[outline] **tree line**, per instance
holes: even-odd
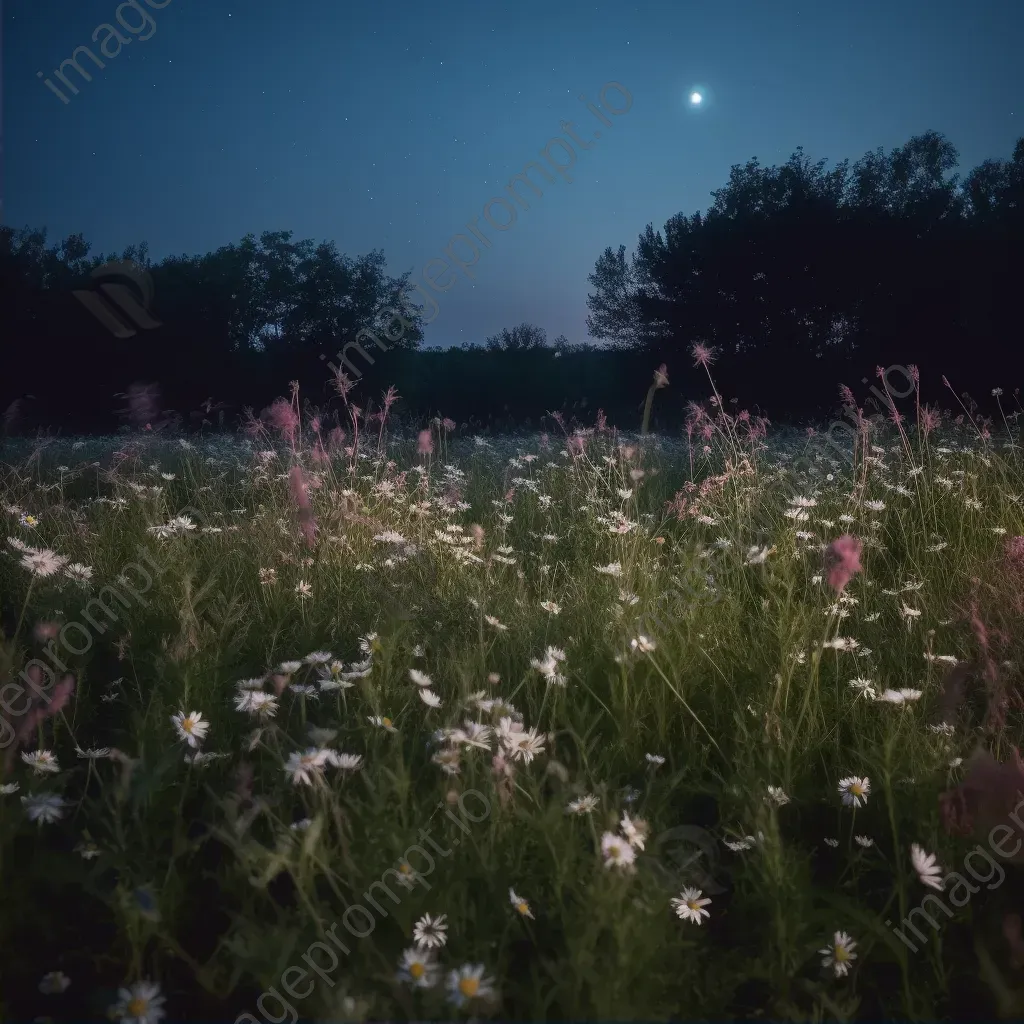
[[[1024,137],[1008,159],[988,159],[961,178],[957,149],[940,134],[930,131],[885,154],[881,149],[831,167],[798,151],[779,166],[736,165],[705,213],[677,214],[658,231],[649,223],[629,256],[624,245],[604,250],[589,277],[589,343],[574,345],[526,322],[482,341],[446,351],[422,349],[424,315],[404,297],[407,277],[388,276],[383,251],[348,257],[331,242],[296,241],[287,230],[251,235],[207,254],[151,260],[144,243],[115,254],[93,254],[80,234],[49,245],[43,230],[0,228],[0,322],[6,343],[0,356],[0,430],[108,430],[139,404],[126,399],[144,389],[158,426],[234,425],[246,406],[263,407],[296,379],[311,401],[326,407],[336,400],[327,363],[354,379],[364,404],[393,384],[410,416],[440,413],[481,427],[533,422],[554,409],[590,422],[600,408],[622,426],[633,425],[655,365],[667,363],[677,399],[656,402],[654,426],[679,422],[685,399],[704,393],[688,354],[695,343],[717,353],[716,376],[724,393],[779,418],[821,416],[837,405],[839,382],[856,387],[879,366],[916,364],[926,390],[944,375],[979,397],[998,385],[1010,393],[1023,369],[1016,339],[1020,272],[1024,264]],[[95,274],[112,260],[129,261],[150,275],[152,298],[107,285]],[[126,326],[117,336],[110,314]]]

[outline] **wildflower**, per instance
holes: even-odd
[[[318,651],[314,651],[308,655],[303,659],[307,664],[314,665],[324,665],[328,664],[333,660],[333,656],[330,652]]]
[[[702,898],[702,890],[688,887],[683,890],[679,897],[674,897],[670,901],[680,919],[700,925],[702,917],[709,918],[710,914],[704,907],[712,902],[709,898]]]
[[[390,718],[381,716],[368,716],[368,721],[376,727],[381,728],[390,733],[396,733],[397,731]]]
[[[171,716],[171,720],[178,732],[180,739],[186,741],[190,747],[196,748],[204,741],[209,729],[209,723],[202,720],[202,714],[198,712],[192,712],[187,715],[182,710],[176,715]]]
[[[605,566],[595,566],[596,571],[602,574],[618,577],[622,575],[621,564],[618,562],[612,562]]]
[[[631,641],[631,649],[645,653],[649,653],[655,650],[657,645],[655,641],[648,639],[645,635],[640,635]]]
[[[434,917],[429,914],[425,914],[414,924],[413,936],[416,943],[428,949],[440,949],[447,943],[447,920],[444,914]]]
[[[100,855],[101,851],[98,846],[90,841],[86,841],[76,845],[75,850],[84,860],[91,860]]]
[[[551,614],[556,615],[560,614],[561,608],[558,604],[552,601],[541,601],[540,607]]]
[[[753,848],[756,844],[756,839],[752,836],[746,836],[734,841],[725,840],[725,845],[734,852],[744,851]]]
[[[942,877],[942,871],[934,854],[927,853],[922,847],[915,843],[911,847],[911,858],[913,866],[922,884],[939,891],[944,890],[944,883]]]
[[[771,553],[771,549],[767,547],[757,547],[756,545],[749,548],[746,557],[745,564],[752,565],[763,564]]]
[[[71,983],[71,979],[60,971],[56,971],[45,974],[39,982],[38,989],[40,993],[49,995],[60,994],[67,990]]]
[[[133,984],[130,989],[122,988],[118,991],[119,1001],[110,1008],[110,1015],[119,1019],[122,1024],[157,1024],[165,1015],[163,1008],[166,999],[160,994],[160,985],[144,980]]]
[[[0,795],[9,795],[17,792],[20,788],[20,783],[14,782],[0,785]]]
[[[863,835],[855,835],[855,841],[863,848],[871,848],[874,844],[874,840],[867,836]]]
[[[437,764],[445,775],[456,775],[461,773],[461,761],[458,749],[444,749],[434,754],[431,759],[433,763]]]
[[[439,979],[440,970],[431,951],[420,946],[414,946],[404,951],[399,963],[398,979],[416,988],[426,989],[434,987]]]
[[[860,558],[863,546],[859,539],[849,534],[845,534],[832,541],[825,554],[828,564],[828,584],[837,594],[841,593],[852,577],[861,570]]]
[[[416,669],[409,669],[409,677],[412,682],[418,686],[428,688],[433,685],[432,680],[430,676]]]
[[[566,813],[581,815],[592,813],[599,805],[598,798],[592,795],[585,795],[569,802],[566,808]]]
[[[61,571],[67,562],[66,558],[48,549],[29,549],[22,557],[20,564],[34,575],[43,578],[52,576]]]
[[[430,689],[418,689],[419,698],[430,708],[436,708],[441,706],[442,702],[441,698]]]
[[[266,717],[273,717],[276,713],[278,707],[275,695],[252,689],[247,689],[239,693],[235,698],[235,704],[236,710]]]
[[[58,773],[60,769],[57,759],[51,751],[45,750],[38,750],[30,753],[22,753],[21,758],[23,762],[33,768],[36,774]]]
[[[515,892],[511,887],[509,890],[509,896],[511,904],[521,916],[528,917],[534,920],[534,916],[528,902],[520,897]]]
[[[825,843],[832,848],[838,848],[839,844],[838,839],[827,837],[824,840]]]
[[[839,781],[838,788],[844,805],[858,808],[867,803],[867,797],[870,792],[870,780],[866,778],[848,777]]]
[[[308,582],[300,580],[294,588],[294,592],[302,599],[309,599],[312,595],[312,587]]]
[[[789,796],[779,787],[768,785],[767,790],[768,795],[765,799],[765,802],[771,802],[780,807],[790,802]]]
[[[90,748],[83,750],[76,746],[76,753],[79,758],[94,760],[106,758],[110,756],[111,752],[111,748]]]
[[[475,999],[487,999],[494,995],[493,981],[484,975],[485,967],[481,964],[466,964],[455,970],[451,971],[448,977],[448,990],[449,1000],[458,1008]]]
[[[922,691],[908,688],[898,690],[886,689],[878,698],[878,700],[895,704],[903,704],[917,701],[922,695]]]
[[[485,615],[484,618],[486,622],[494,628],[500,631],[507,631],[508,626],[500,622],[496,617],[489,615]]]
[[[634,849],[643,850],[649,833],[649,825],[642,819],[631,819],[628,814],[623,813],[620,826],[623,835]]]
[[[20,514],[19,521],[21,525],[27,528],[34,529],[38,527],[39,523],[39,519],[33,515],[27,514]]]
[[[76,562],[65,566],[63,571],[65,576],[79,583],[87,583],[92,579],[93,573],[93,568]]]
[[[601,851],[604,858],[604,868],[618,867],[627,870],[631,870],[635,860],[635,852],[628,842],[612,832],[605,831],[601,840]]]
[[[543,752],[544,748],[544,740],[534,727],[527,731],[519,731],[508,734],[509,738],[506,742],[506,747],[511,758],[529,764],[535,756]]]
[[[701,365],[706,367],[716,359],[716,353],[714,348],[698,343],[694,343],[691,349],[691,354],[694,360],[694,365]]]
[[[450,739],[454,742],[481,749],[489,750],[493,732],[491,728],[480,723],[465,721],[462,729],[453,730]]]
[[[325,762],[343,771],[353,771],[357,770],[361,767],[363,759],[362,755],[325,750]]]
[[[657,754],[649,753],[645,754],[645,758],[649,764],[656,767],[664,764],[666,759],[662,756]]]
[[[312,747],[303,754],[296,752],[291,753],[283,769],[294,785],[304,784],[310,786],[323,780],[323,767],[327,763],[328,751]]]
[[[877,693],[870,679],[862,678],[855,678],[848,683],[850,687],[858,691],[859,695],[872,699],[877,699]]]
[[[850,970],[851,962],[858,957],[853,951],[857,944],[844,932],[836,931],[831,945],[817,951],[823,955],[822,966],[827,967],[832,967],[837,978],[845,976]]]

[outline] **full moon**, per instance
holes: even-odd
[[[699,105],[702,101],[703,98],[701,92],[695,91],[691,93],[689,98],[692,105]]]

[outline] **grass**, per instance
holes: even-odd
[[[943,680],[950,663],[999,657],[1002,685],[1015,685],[1014,582],[1002,551],[1022,524],[1022,465],[1014,434],[983,438],[970,424],[898,433],[876,422],[853,459],[808,436],[759,435],[737,420],[707,417],[707,443],[610,433],[474,441],[434,424],[430,452],[385,430],[326,451],[308,430],[192,442],[140,436],[8,448],[0,495],[9,543],[0,565],[3,629],[0,659],[9,757],[0,804],[4,1018],[78,1020],[167,1014],[170,1019],[417,1019],[496,1015],[506,1019],[933,1019],[1020,1012],[1019,983],[1001,921],[1022,891],[1011,864],[943,915],[914,950],[893,932],[927,894],[909,857],[915,842],[954,872],[979,840],[946,834],[938,797],[960,783],[979,745],[1004,761],[1022,732],[1015,704],[991,728],[967,704],[943,727]],[[42,655],[50,623],[80,623],[50,643],[76,690],[61,708],[31,697],[25,665]],[[823,547],[843,532],[863,539],[862,569],[837,596],[823,568]],[[409,954],[405,981],[395,975],[423,914],[447,916],[446,944]],[[710,900],[700,925],[677,916],[670,901],[688,887]],[[857,943],[845,976],[822,961],[838,930]],[[244,679],[272,698],[273,717],[238,709]],[[857,692],[858,677],[882,691],[912,687],[922,695],[900,705]],[[194,748],[171,717],[198,711],[210,730]],[[33,798],[60,795],[59,820],[30,821]],[[866,803],[844,806],[840,780],[868,778]],[[92,571],[34,562],[24,546],[53,552]],[[71,982],[62,994],[40,994],[40,979],[60,970]],[[972,596],[992,629],[983,648],[969,610]],[[22,756],[51,750],[58,771],[40,772]],[[309,785],[285,769],[311,747]],[[288,475],[296,466],[308,488],[308,512]],[[605,863],[615,842],[631,866]],[[357,767],[322,751],[359,755]]]

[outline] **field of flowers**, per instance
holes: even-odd
[[[688,437],[623,436],[604,425],[547,436],[468,438],[446,420],[411,438],[358,418],[328,434],[293,395],[239,437],[51,440],[0,449],[0,675],[3,736],[0,1014],[4,1020],[121,1020],[674,1019],[976,1019],[1024,1011],[1021,850],[1018,672],[1024,605],[1024,469],[1014,422],[996,432],[923,409],[895,422],[860,420],[852,452],[808,434],[776,435],[747,414],[693,407]]]

